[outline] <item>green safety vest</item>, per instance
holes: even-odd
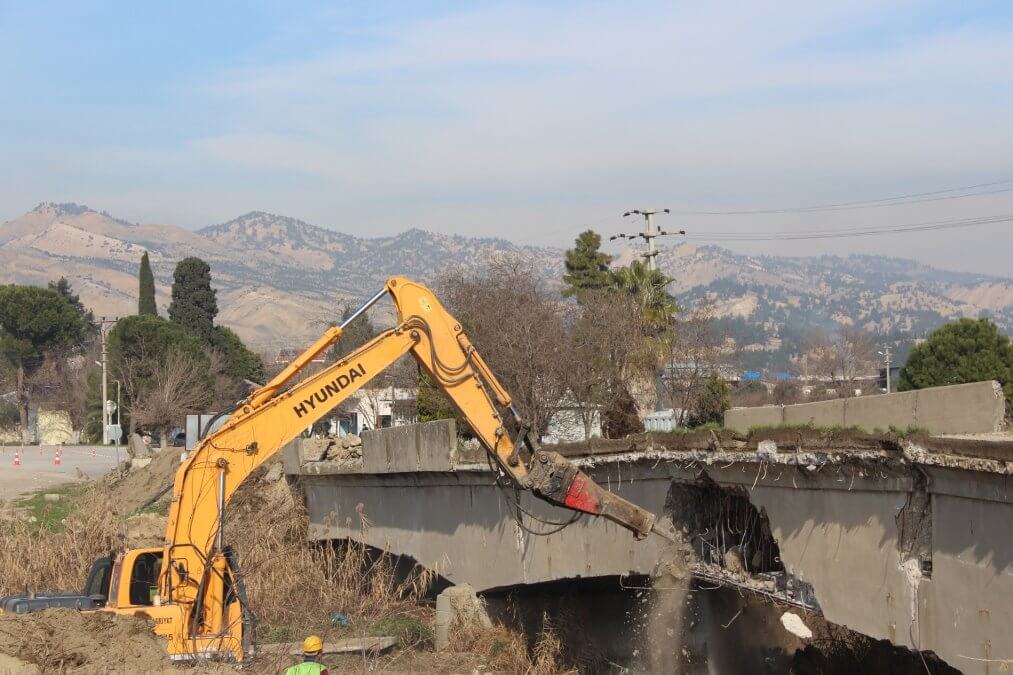
[[[285,671],[285,675],[318,675],[328,668],[325,665],[317,662],[305,662],[291,666]]]

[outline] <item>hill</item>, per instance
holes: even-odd
[[[41,284],[65,275],[97,315],[122,315],[136,311],[137,267],[142,252],[148,250],[156,280],[158,306],[164,316],[174,263],[190,254],[208,260],[219,295],[220,321],[232,327],[255,348],[266,351],[306,343],[339,314],[344,302],[356,302],[378,290],[389,275],[401,274],[429,282],[450,265],[474,268],[493,254],[521,253],[555,283],[562,274],[562,250],[549,247],[521,246],[502,239],[453,236],[413,229],[388,237],[358,237],[283,216],[255,211],[193,232],[170,224],[136,224],[75,204],[45,203],[0,227],[0,281]],[[940,323],[963,316],[990,316],[1008,332],[1013,332],[1013,280],[943,271],[909,260],[876,256],[750,257],[713,246],[697,247],[685,244],[661,250],[659,265],[674,281],[671,289],[685,306],[708,297],[725,330],[744,350],[744,365],[777,367],[803,341],[808,331],[852,322],[883,334],[923,334]]]

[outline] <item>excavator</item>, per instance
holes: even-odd
[[[254,654],[253,623],[236,554],[223,540],[224,514],[230,500],[244,479],[286,445],[406,353],[411,353],[466,420],[500,472],[517,487],[555,505],[609,519],[643,539],[653,530],[655,515],[603,489],[560,454],[540,449],[534,434],[513,405],[511,399],[456,321],[426,286],[402,277],[391,277],[377,293],[338,326],[332,327],[276,376],[228,411],[225,422],[201,441],[182,462],[175,477],[164,546],[126,550],[94,561],[82,595],[64,594],[0,599],[0,612],[20,613],[57,605],[146,617],[153,621],[155,633],[165,637],[171,660],[212,658],[239,661]],[[340,338],[344,328],[387,294],[393,299],[397,324],[320,371],[297,380],[306,367]]]

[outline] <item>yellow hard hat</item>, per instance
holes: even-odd
[[[323,648],[323,641],[319,636],[311,635],[304,640],[303,645],[303,652],[306,654],[315,654],[321,652]]]

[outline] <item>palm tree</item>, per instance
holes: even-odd
[[[661,330],[667,329],[673,316],[679,309],[675,299],[667,290],[667,286],[672,280],[658,270],[651,270],[640,260],[632,262],[629,266],[616,269],[611,272],[613,286],[618,290],[628,294],[636,299],[647,323]]]

